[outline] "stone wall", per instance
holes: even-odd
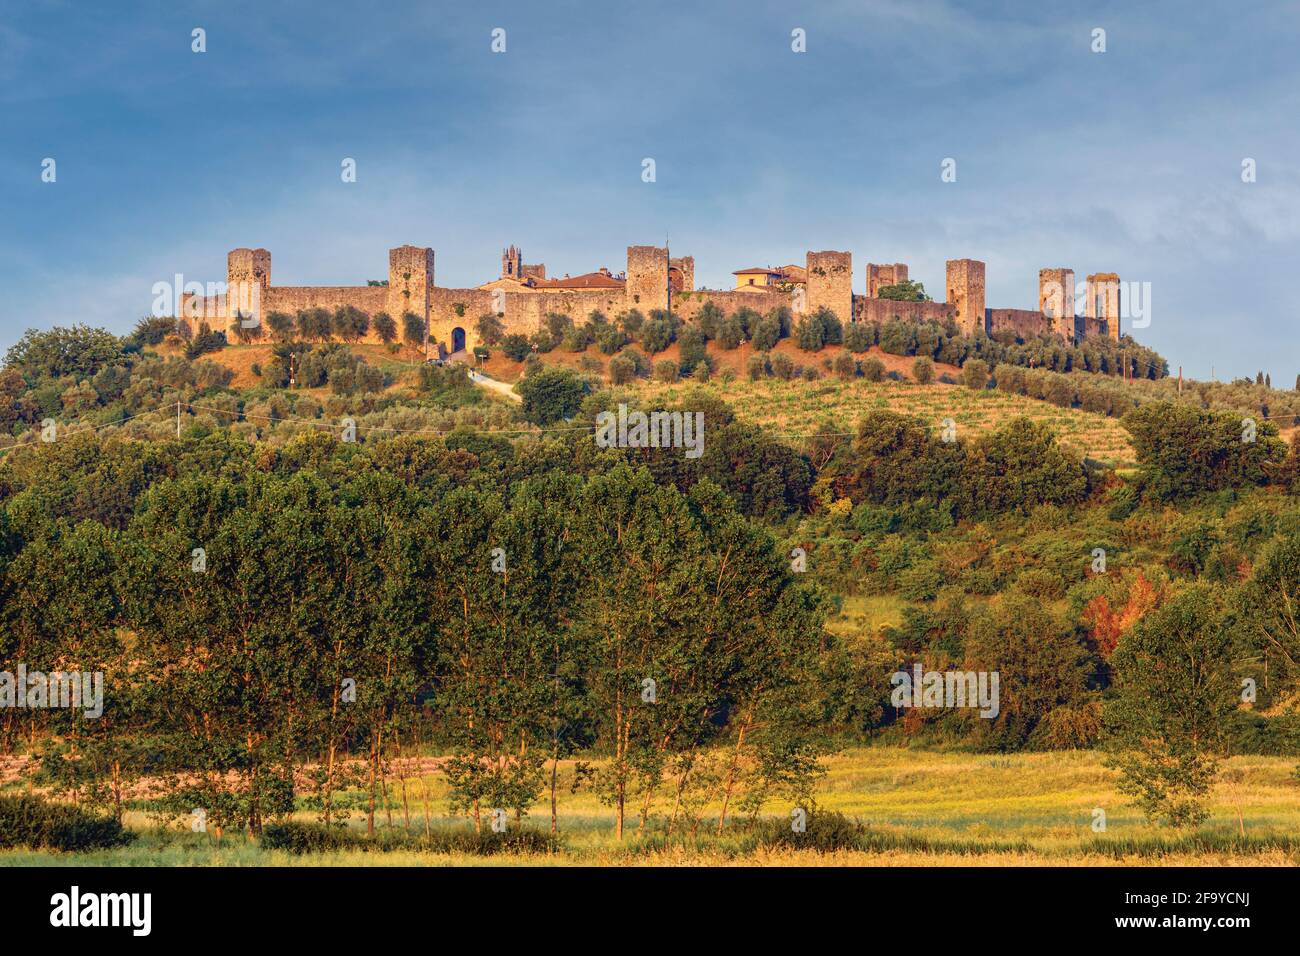
[[[1041,311],[1017,309],[986,309],[986,327],[989,335],[1001,332],[1011,332],[1022,338],[1034,337],[1049,330],[1051,325]]]
[[[934,321],[942,323],[954,315],[954,309],[946,303],[929,301],[896,301],[860,296],[855,296],[854,303],[853,322],[866,322],[885,323],[897,317],[902,320],[915,322]]]
[[[685,321],[694,321],[706,303],[711,302],[725,314],[729,315],[743,308],[748,308],[764,316],[774,308],[785,307],[793,309],[793,298],[791,293],[779,291],[717,290],[699,290],[674,298],[674,311]]]

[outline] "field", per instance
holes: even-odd
[[[995,390],[975,391],[960,385],[938,384],[923,385],[889,380],[874,384],[863,379],[844,381],[828,377],[813,382],[770,379],[721,383],[666,385],[651,382],[639,386],[648,399],[671,402],[693,388],[702,388],[729,402],[740,418],[762,426],[790,441],[814,431],[819,424],[829,421],[849,432],[860,417],[873,410],[889,410],[923,419],[938,430],[943,419],[952,418],[961,437],[993,430],[1015,416],[1024,416],[1050,425],[1063,445],[1084,456],[1119,467],[1133,463],[1133,453],[1127,434],[1117,420]]]
[[[772,352],[788,354],[795,362],[816,367],[824,376],[815,381],[768,379],[749,382],[742,370],[753,349],[748,345],[729,351],[710,346],[709,353],[721,371],[730,370],[737,376],[728,384],[715,379],[703,385],[688,381],[670,385],[640,379],[634,387],[648,400],[670,402],[699,387],[729,402],[741,418],[763,426],[794,443],[827,420],[851,432],[860,417],[872,410],[885,409],[922,418],[938,429],[944,418],[953,418],[960,436],[975,435],[995,429],[1012,417],[1025,416],[1054,428],[1063,445],[1082,455],[1120,468],[1132,464],[1133,452],[1126,432],[1115,419],[995,390],[974,391],[962,385],[939,382],[922,386],[909,379],[913,358],[890,355],[875,347],[856,358],[877,357],[896,378],[874,383],[861,378],[846,382],[833,377],[823,368],[843,350],[834,346],[809,354],[784,338]],[[392,392],[406,392],[413,384],[421,355],[406,347],[396,356],[380,345],[354,345],[349,348],[393,377]],[[267,364],[272,356],[269,344],[233,345],[204,357],[234,370],[233,388],[249,388],[259,384],[252,372],[253,363]],[[591,348],[580,354],[555,349],[542,357],[545,363],[578,369],[583,358],[599,360],[603,370],[609,359]],[[494,351],[484,370],[499,381],[511,383],[521,378],[523,366]],[[935,375],[957,379],[960,368],[936,363]],[[676,343],[652,359],[677,359]],[[307,390],[325,396],[328,389]]]
[[[884,746],[849,750],[829,758],[816,800],[821,808],[840,811],[865,823],[878,850],[828,853],[761,847],[740,821],[719,838],[705,822],[696,834],[665,844],[662,816],[652,816],[653,837],[637,837],[634,816],[622,847],[613,836],[610,811],[586,790],[571,795],[572,764],[561,764],[559,818],[563,849],[555,855],[477,857],[465,854],[340,852],[300,856],[264,851],[238,834],[227,834],[220,847],[209,834],[156,830],[144,812],[131,811],[127,823],[144,832],[134,845],[118,850],[69,855],[12,850],[0,853],[0,865],[640,865],[709,864],[734,865],[1207,865],[1300,865],[1300,785],[1287,758],[1243,757],[1229,760],[1212,802],[1212,818],[1190,837],[1150,827],[1114,788],[1114,777],[1096,753],[1087,751],[1007,756],[927,752]],[[427,777],[434,827],[469,826],[466,821],[445,818],[445,788],[439,776]],[[421,785],[408,779],[410,826],[423,829]],[[352,808],[351,826],[364,827],[364,796],[354,792],[343,804]],[[393,825],[403,826],[401,791],[395,780],[390,786]],[[532,812],[532,826],[549,826],[549,805],[538,804]],[[1106,832],[1092,831],[1096,808],[1106,811]],[[785,817],[789,807],[771,805],[764,814]],[[383,809],[376,813],[376,826],[387,824]],[[669,802],[666,795],[656,805],[660,815]],[[1238,837],[1238,812],[1247,837]],[[300,811],[297,819],[310,820],[314,814]]]

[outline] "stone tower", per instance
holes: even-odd
[[[263,318],[261,306],[271,279],[271,253],[265,249],[238,248],[228,253],[226,312],[228,324],[233,327],[237,321],[255,318],[260,322]]]
[[[866,293],[868,298],[878,298],[879,287],[898,284],[908,281],[908,268],[907,264],[897,263],[890,265],[882,265],[869,263],[866,267]]]
[[[694,290],[694,259],[690,256],[677,258],[671,258],[669,262],[670,274],[674,271],[677,275],[673,276],[673,290],[689,292]]]
[[[853,320],[851,252],[829,251],[807,251],[806,256],[806,285],[805,312],[812,314],[823,306],[834,312],[841,322],[847,324]]]
[[[402,320],[406,313],[413,313],[425,323],[425,342],[427,346],[430,297],[430,291],[434,285],[434,252],[431,248],[407,245],[390,249],[389,283],[386,309],[402,329]]]
[[[522,257],[520,249],[512,244],[508,249],[502,251],[502,265],[501,278],[523,279],[523,268]]]
[[[963,336],[970,337],[977,332],[987,332],[985,317],[985,263],[979,260],[960,259],[946,261],[947,304],[954,309],[954,317]]]
[[[1097,273],[1086,277],[1085,294],[1085,317],[1107,321],[1107,335],[1113,340],[1118,341],[1120,336],[1120,280],[1116,273]]]
[[[1075,336],[1074,270],[1063,268],[1049,268],[1040,270],[1039,279],[1039,309],[1049,321],[1052,332],[1072,342]]]
[[[628,246],[627,251],[627,263],[625,292],[627,300],[626,305],[628,309],[636,308],[646,315],[653,309],[669,309],[669,260],[667,248],[648,246]]]

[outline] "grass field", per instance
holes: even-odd
[[[738,822],[719,838],[706,823],[697,834],[665,843],[662,834],[667,795],[658,802],[646,836],[637,837],[634,815],[622,845],[613,837],[611,812],[590,792],[570,793],[573,765],[561,765],[559,827],[564,849],[553,855],[479,857],[466,854],[338,852],[300,856],[264,851],[241,835],[227,835],[219,847],[210,835],[158,830],[144,813],[131,811],[127,822],[142,835],[132,846],[116,850],[72,855],[15,850],[0,853],[2,865],[701,865],[1209,865],[1300,865],[1300,785],[1292,774],[1294,762],[1285,758],[1241,757],[1229,760],[1207,824],[1190,836],[1150,827],[1116,790],[1114,776],[1096,753],[1086,751],[1006,756],[928,752],[876,746],[845,751],[826,760],[828,772],[818,787],[817,805],[855,817],[866,825],[877,849],[827,854],[791,849],[766,849]],[[445,787],[440,777],[427,777],[434,827],[469,826],[466,820],[445,817]],[[413,780],[407,782],[412,829],[423,829],[421,787]],[[353,809],[349,826],[364,827],[364,796],[357,792],[342,801]],[[393,825],[404,826],[400,786],[391,785]],[[537,805],[530,825],[549,827],[549,805]],[[1098,807],[1106,812],[1106,832],[1092,831],[1093,812]],[[764,814],[784,817],[791,808],[771,804]],[[1238,811],[1247,837],[1238,837]],[[296,818],[310,821],[315,815],[303,810]],[[388,822],[381,809],[376,825]]]
[[[1133,451],[1126,433],[1117,420],[996,390],[974,391],[964,386],[944,383],[920,385],[910,380],[911,358],[890,355],[875,348],[855,358],[875,357],[900,378],[873,383],[861,378],[846,382],[830,376],[823,367],[843,350],[832,346],[817,353],[802,352],[787,338],[773,351],[787,354],[797,363],[817,367],[824,377],[815,381],[767,379],[750,382],[742,372],[753,347],[747,345],[730,351],[709,347],[719,370],[730,369],[737,377],[727,384],[717,379],[702,385],[688,381],[670,385],[640,379],[634,386],[647,400],[670,402],[699,387],[731,404],[742,419],[764,426],[793,444],[827,420],[851,433],[859,418],[871,410],[885,409],[921,418],[938,430],[944,418],[952,418],[962,438],[985,433],[1020,415],[1048,424],[1058,435],[1062,444],[1081,455],[1119,467],[1133,464]],[[396,355],[379,345],[354,345],[349,348],[391,376],[390,391],[407,392],[414,386],[422,354],[406,346]],[[255,362],[264,366],[271,360],[271,344],[234,345],[204,356],[234,371],[233,388],[253,388],[261,382],[251,371]],[[542,357],[546,364],[579,369],[583,358],[599,360],[603,369],[609,359],[592,348],[577,354],[556,349]],[[499,381],[511,384],[521,376],[523,367],[495,350],[484,370]],[[937,364],[936,375],[959,376],[958,368]],[[676,343],[653,360],[677,359]],[[327,397],[328,388],[303,391]],[[175,351],[162,347],[164,355]]]
[[[963,386],[889,381],[874,383],[861,379],[848,381],[826,378],[813,382],[766,379],[754,382],[740,379],[727,384],[720,383],[667,385],[649,382],[638,387],[649,398],[670,403],[693,388],[702,388],[729,402],[739,417],[770,429],[771,433],[794,440],[815,430],[819,424],[828,421],[850,432],[862,416],[873,410],[888,410],[916,417],[930,423],[937,432],[946,417],[955,421],[960,438],[995,430],[1013,417],[1022,416],[1047,424],[1055,431],[1062,445],[1086,457],[1119,466],[1133,463],[1133,450],[1118,420],[994,390],[975,391]]]

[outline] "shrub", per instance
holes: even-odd
[[[764,351],[774,348],[781,337],[781,327],[779,319],[769,316],[759,322],[752,335],[752,341],[755,348]]]
[[[516,333],[504,337],[501,341],[501,350],[505,356],[516,362],[522,362],[528,357],[532,350],[531,345],[527,337]]]
[[[827,811],[814,808],[807,811],[804,819],[805,827],[802,832],[795,830],[789,819],[782,817],[764,821],[760,826],[759,840],[764,846],[809,849],[822,853],[859,849],[866,831],[862,824],[837,811]]]
[[[528,340],[531,347],[539,354],[546,354],[553,350],[559,343],[559,338],[546,328],[542,328],[533,334]]]
[[[768,362],[764,356],[760,355],[754,355],[749,358],[746,365],[746,373],[751,381],[756,381],[766,376],[769,372]]]
[[[837,376],[843,379],[851,379],[856,376],[857,368],[857,363],[849,352],[841,352],[835,359],[833,363],[833,370]]]
[[[683,375],[690,375],[698,365],[705,362],[707,357],[704,332],[696,326],[684,328],[678,337],[679,349],[680,368]]]
[[[515,388],[523,399],[522,409],[526,419],[534,424],[545,425],[572,417],[577,411],[587,391],[586,383],[570,370],[541,368],[518,383]]]
[[[655,363],[653,370],[654,377],[657,381],[670,383],[677,381],[680,376],[678,365],[670,359],[664,359]]]
[[[671,344],[672,337],[670,325],[665,320],[648,320],[640,327],[639,342],[648,353],[653,354],[663,351]]]
[[[552,835],[531,829],[515,829],[500,833],[490,831],[478,832],[471,830],[438,831],[428,834],[396,829],[380,829],[373,836],[340,825],[330,826],[317,823],[284,822],[268,824],[264,827],[260,843],[263,850],[279,850],[298,855],[346,850],[358,850],[368,852],[388,852],[406,850],[417,850],[447,853],[459,852],[485,856],[500,853],[544,853],[556,851],[559,842]]]
[[[796,339],[800,348],[805,351],[818,351],[825,345],[825,328],[819,318],[814,315],[807,316],[800,321],[796,329]]]
[[[793,360],[787,355],[783,353],[779,353],[771,356],[770,363],[773,375],[779,378],[787,381],[793,378],[795,374],[795,366]]]
[[[82,851],[108,848],[129,843],[135,837],[113,818],[93,815],[78,807],[48,802],[30,795],[0,795],[0,848],[21,846],[70,851]]]
[[[928,384],[932,382],[934,377],[934,366],[931,359],[924,357],[917,357],[912,364],[912,376],[915,381],[920,384]]]
[[[850,324],[844,334],[844,345],[850,352],[859,353],[867,351],[874,343],[874,335],[871,326],[864,322]]]
[[[971,389],[982,390],[987,386],[989,374],[989,368],[987,363],[979,359],[969,359],[962,368],[963,383]]]
[[[863,375],[868,381],[875,382],[880,382],[884,376],[885,367],[883,363],[880,359],[874,357],[870,357],[863,361],[861,369]]]
[[[611,325],[602,326],[597,332],[595,341],[598,349],[602,354],[612,355],[618,352],[629,340],[627,335],[620,329]]]
[[[636,377],[636,370],[635,363],[625,356],[619,355],[609,360],[608,369],[610,380],[613,384],[619,385],[628,383]]]
[[[716,341],[721,348],[728,350],[736,349],[745,335],[740,319],[734,315],[724,318],[719,322],[716,335]]]

